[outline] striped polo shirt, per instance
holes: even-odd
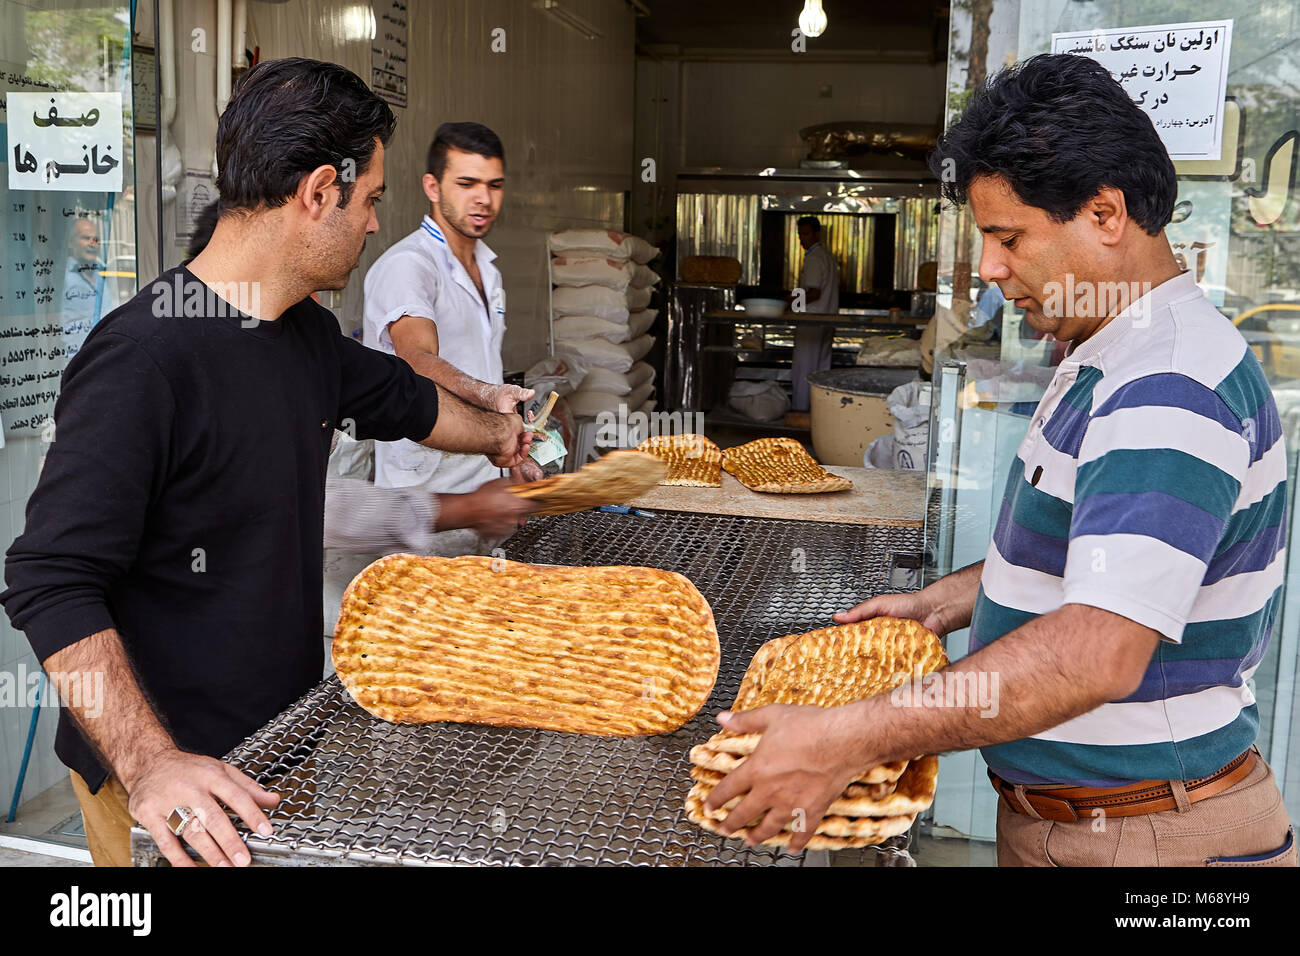
[[[971,653],[1038,616],[1072,603],[1103,608],[1158,631],[1162,637],[1137,691],[1032,737],[982,749],[991,770],[1010,782],[1111,787],[1145,779],[1193,779],[1211,774],[1255,743],[1259,721],[1250,679],[1261,661],[1278,612],[1284,575],[1287,469],[1280,419],[1263,371],[1236,328],[1208,301],[1186,271],[1149,291],[1067,355],[1044,394],[1009,472],[998,520],[984,566],[971,626]]]

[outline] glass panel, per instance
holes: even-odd
[[[25,509],[53,435],[52,414],[63,370],[98,320],[137,291],[131,11],[127,4],[81,5],[0,1],[0,88],[4,93],[4,124],[0,126],[0,207],[3,211],[0,273],[0,540],[6,549],[23,528]],[[0,831],[84,846],[80,819],[66,769],[54,755],[55,701],[26,639],[0,614],[0,814]]]

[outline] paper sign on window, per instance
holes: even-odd
[[[1052,52],[1087,56],[1104,65],[1138,105],[1147,111],[1172,160],[1219,160],[1223,133],[1223,112],[1233,20],[1223,20],[1180,24],[1107,29],[1052,34]]]
[[[125,152],[123,147],[122,96],[121,92],[45,92],[36,93],[7,93],[8,188],[12,191],[94,191],[118,193],[122,190],[122,163]]]

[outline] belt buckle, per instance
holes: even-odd
[[[1040,791],[1036,792],[1025,791],[1025,798],[1036,811],[1045,819],[1057,822],[1077,822],[1080,818],[1074,807],[1068,800],[1050,796]]]

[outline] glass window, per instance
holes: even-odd
[[[0,88],[4,93],[0,185],[3,233],[0,237],[0,435],[0,540],[6,549],[24,526],[25,508],[54,435],[52,416],[63,370],[97,321],[137,291],[131,12],[126,4],[54,9],[71,5],[0,1]],[[0,813],[0,831],[84,846],[80,817],[65,768],[52,752],[57,703],[25,638],[0,613]]]

